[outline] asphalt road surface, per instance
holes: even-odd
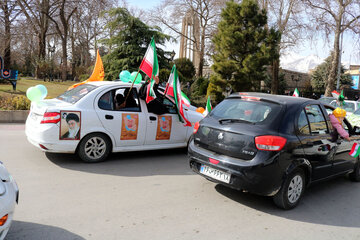
[[[46,154],[28,143],[24,131],[24,125],[8,124],[0,124],[0,158],[18,183],[20,191],[20,200],[15,213],[15,218],[6,240],[57,240],[94,239],[98,240],[127,239],[167,239],[171,240],[178,239],[272,239],[276,240],[303,239],[360,239],[360,183],[354,183],[343,177],[313,186],[307,190],[299,206],[295,209],[288,211],[277,209],[270,198],[243,193],[220,186],[192,173],[188,166],[188,162],[185,149],[112,154],[107,162],[95,164],[82,163],[76,156],[67,154]]]

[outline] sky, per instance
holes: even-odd
[[[310,55],[316,55],[322,59],[325,59],[329,55],[332,48],[333,42],[331,39],[329,44],[320,37],[317,42],[312,44],[308,41],[303,43],[302,46],[298,46],[296,49],[290,50],[295,52],[296,54],[301,56],[306,57]],[[348,34],[344,34],[343,47],[342,59],[341,61],[346,67],[350,64],[354,65],[356,64],[360,65],[360,52],[358,48],[355,44],[354,37]],[[160,4],[163,0],[127,0],[128,4],[134,7],[137,7],[146,10],[148,10]],[[176,53],[175,59],[178,57],[179,48],[179,44],[170,44],[170,43],[166,45],[167,50],[170,51],[174,50]]]

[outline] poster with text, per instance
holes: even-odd
[[[157,132],[156,136],[156,140],[169,140],[171,135],[172,117],[173,116],[159,116],[158,119]]]
[[[123,113],[122,116],[122,120],[121,135],[120,139],[123,140],[135,140],[137,139],[138,127],[139,119],[138,114],[133,114]]]
[[[60,111],[60,115],[61,119],[60,124],[60,132],[59,136],[60,140],[80,140],[81,122],[81,112],[79,111]]]

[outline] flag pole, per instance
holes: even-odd
[[[125,98],[124,102],[125,104],[128,97],[129,96],[135,82],[138,75],[140,71],[140,68],[139,68],[137,73],[133,81],[129,91],[126,97]]]

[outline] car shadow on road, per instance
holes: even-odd
[[[162,175],[190,175],[194,174],[189,167],[187,156],[187,149],[183,148],[178,149],[173,149],[146,151],[115,153],[111,154],[105,162],[91,164],[82,162],[76,155],[72,154],[45,153],[46,158],[55,164],[63,168],[79,171],[101,174],[135,177],[143,176]]]
[[[6,240],[37,240],[41,239],[62,240],[84,240],[85,238],[79,236],[64,229],[52,226],[34,223],[29,222],[17,221],[13,221],[9,231],[7,235]]]
[[[347,177],[339,177],[328,181],[319,183],[306,189],[305,193],[299,205],[295,208],[291,210],[283,210],[276,207],[273,202],[271,197],[266,197],[238,191],[228,188],[219,184],[215,186],[216,191],[228,198],[239,203],[266,213],[292,220],[311,223],[347,227],[360,227],[360,203],[360,183],[351,182]]]

